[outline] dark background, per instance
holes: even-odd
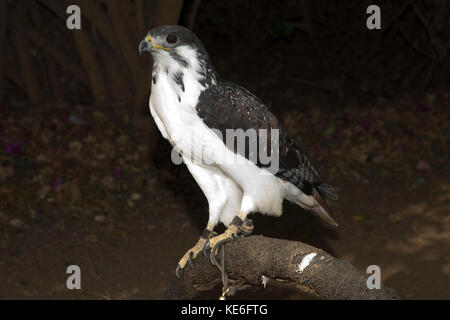
[[[450,1],[426,0],[394,1],[195,1],[179,0],[117,1],[0,0],[0,273],[0,299],[70,298],[103,299],[163,298],[173,278],[177,261],[196,241],[207,220],[207,202],[185,167],[171,164],[169,144],[161,138],[148,111],[150,56],[138,56],[138,44],[152,26],[179,23],[192,29],[206,45],[218,73],[257,94],[270,107],[300,146],[307,151],[324,179],[337,188],[340,198],[333,206],[333,215],[341,226],[335,230],[324,225],[313,215],[287,202],[281,219],[255,215],[255,234],[304,241],[348,261],[364,273],[368,265],[380,265],[383,281],[405,299],[450,298],[450,190],[448,160],[449,149],[450,63]],[[240,298],[303,299],[295,292],[269,283],[266,289],[257,288],[241,293]],[[66,290],[66,267],[72,263],[82,267],[82,291]],[[82,14],[82,30],[72,32],[66,28],[67,5],[79,4]],[[381,6],[381,30],[366,29],[366,7],[372,3]],[[219,287],[210,297],[219,296]]]

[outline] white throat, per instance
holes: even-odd
[[[163,90],[167,94],[170,89],[176,95],[179,103],[184,105],[189,104],[189,105],[196,104],[199,94],[209,86],[206,77],[208,72],[205,61],[201,60],[196,50],[189,45],[172,48],[173,52],[158,50],[153,54],[154,62],[152,77],[152,90]],[[215,85],[216,81],[214,74],[210,72],[212,76],[211,82]]]
[[[192,48],[187,46],[185,47],[178,47],[175,49],[176,59],[168,52],[164,51],[154,53],[154,63],[152,79],[152,87],[150,99],[150,111],[157,125],[164,137],[170,141],[178,150],[186,150],[191,148],[187,145],[191,144],[189,137],[205,126],[198,116],[196,109],[201,93],[208,88],[210,84],[214,85],[216,80],[211,77],[207,79],[207,72],[205,64],[198,56],[196,51]]]

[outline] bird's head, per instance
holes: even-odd
[[[139,48],[139,53],[148,52],[152,54],[155,64],[161,65],[167,69],[181,68],[194,70],[206,76],[210,73],[214,74],[211,62],[208,54],[204,46],[197,36],[187,28],[177,25],[172,25],[168,26],[162,26],[151,29],[140,43]]]

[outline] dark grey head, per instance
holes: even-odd
[[[169,67],[176,63],[181,67],[188,68],[188,67],[198,69],[199,73],[203,69],[208,69],[212,70],[211,62],[208,54],[204,46],[194,33],[184,27],[176,25],[162,26],[151,29],[146,36],[141,42],[139,46],[139,53],[150,52],[152,55],[156,64],[160,64]]]

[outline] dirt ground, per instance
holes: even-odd
[[[192,194],[195,198],[190,200],[202,204],[194,210],[194,204],[187,205],[186,200],[163,189],[157,189],[154,193],[148,206],[144,206],[135,213],[121,217],[109,216],[101,223],[88,216],[39,215],[26,221],[22,227],[2,226],[2,257],[0,265],[0,280],[2,284],[0,299],[57,299],[61,298],[90,299],[161,299],[174,276],[174,269],[179,258],[196,240],[206,218],[206,208],[200,194]],[[335,214],[340,224],[339,230],[331,230],[324,227],[307,213],[289,204],[283,218],[255,217],[257,233],[284,238],[301,240],[324,249],[337,257],[350,262],[363,272],[371,263],[381,266],[383,283],[395,289],[402,298],[413,299],[449,299],[450,256],[449,247],[450,236],[449,229],[450,188],[448,172],[434,175],[429,181],[413,192],[395,193],[395,188],[379,186],[368,189],[365,185],[351,181],[337,184],[342,189],[346,188],[349,192],[341,192],[340,204]],[[269,298],[292,299],[299,297],[295,292],[270,286],[264,290],[251,291],[249,296],[241,292],[241,298]],[[72,292],[65,287],[66,267],[72,264],[80,265],[82,272],[82,290]],[[366,220],[354,219],[362,213],[370,217]]]

